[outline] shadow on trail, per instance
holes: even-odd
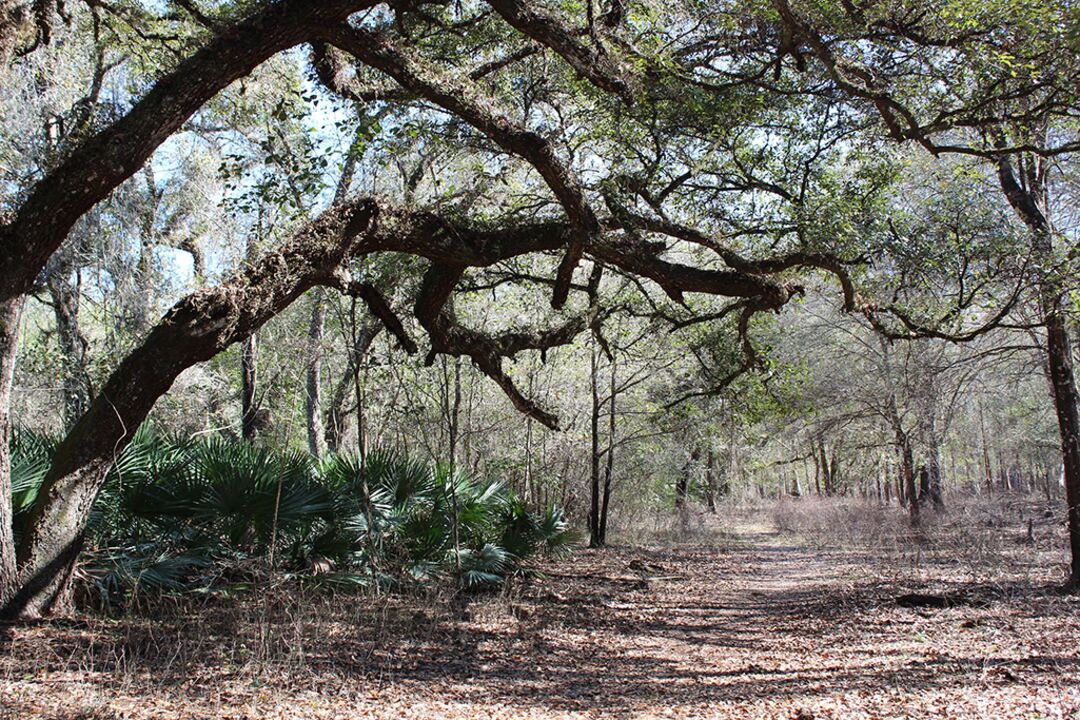
[[[457,702],[546,708],[565,711],[592,709],[616,715],[658,706],[705,705],[773,697],[795,702],[845,693],[873,693],[898,688],[911,692],[983,682],[1036,684],[1055,674],[1080,672],[1079,658],[1063,654],[1034,656],[1017,661],[987,653],[939,654],[933,646],[933,633],[961,633],[977,642],[984,627],[998,622],[987,608],[948,609],[933,616],[896,608],[887,601],[897,588],[873,580],[851,581],[858,557],[783,546],[770,537],[768,545],[581,551],[554,576],[531,582],[511,597],[475,597],[444,616],[404,612],[374,633],[369,622],[345,615],[318,619],[313,609],[308,626],[287,611],[257,626],[212,608],[193,625],[124,621],[105,634],[58,632],[49,640],[52,663],[76,661],[101,676],[139,668],[163,683],[178,683],[189,677],[215,678],[236,661],[237,648],[262,636],[278,637],[277,671],[299,675],[312,685],[403,686],[420,694],[449,692]],[[336,607],[351,600],[339,596]]]
[[[1067,656],[1045,656],[1016,662],[1003,657],[914,656],[899,660],[886,648],[891,637],[913,635],[909,627],[919,617],[882,603],[888,586],[870,582],[854,586],[838,584],[809,553],[788,547],[770,546],[717,554],[715,550],[675,549],[645,557],[678,573],[674,580],[644,581],[645,587],[617,590],[597,584],[577,585],[567,581],[534,596],[544,604],[555,593],[560,602],[540,606],[511,635],[459,629],[464,654],[439,645],[425,646],[420,654],[400,653],[396,681],[424,683],[451,677],[459,687],[457,698],[479,703],[536,704],[560,710],[632,711],[646,707],[734,702],[770,696],[801,700],[844,693],[866,693],[902,687],[907,693],[983,681],[989,668],[1008,668],[999,682],[1040,682],[1040,676],[1078,668],[1080,660]],[[643,554],[616,550],[598,561],[617,569],[626,565],[626,558]],[[722,576],[736,581],[724,587],[710,579]]]

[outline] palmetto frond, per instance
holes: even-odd
[[[445,465],[423,463],[391,450],[376,450],[363,457],[335,454],[318,463],[305,454],[284,452],[222,438],[193,440],[166,435],[147,424],[115,460],[95,507],[81,576],[91,579],[106,603],[142,592],[202,589],[215,582],[249,576],[252,564],[265,561],[273,545],[275,564],[288,576],[308,576],[318,585],[338,589],[434,582],[458,576],[464,588],[497,586],[530,555],[564,550],[572,540],[564,518],[556,507],[536,515],[499,482],[477,478]],[[28,509],[51,463],[55,442],[46,436],[20,430],[12,441],[13,497],[17,514]]]

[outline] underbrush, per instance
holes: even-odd
[[[220,438],[194,440],[167,436],[144,427],[117,459],[93,510],[85,547],[75,569],[76,594],[85,604],[105,610],[154,607],[188,595],[215,602],[263,588],[285,586],[305,593],[355,591],[379,593],[387,589],[427,592],[442,587],[475,588],[500,586],[508,577],[528,571],[529,558],[567,551],[575,540],[561,511],[554,505],[538,511],[528,507],[501,482],[474,477],[444,465],[421,463],[390,451],[369,452],[365,457],[333,455],[319,462],[306,453],[291,453]],[[54,445],[46,438],[22,431],[12,444],[16,542],[51,460]]]
[[[162,684],[180,683],[209,672],[267,682],[276,677],[352,675],[380,671],[403,648],[421,648],[437,640],[443,628],[466,612],[467,604],[453,601],[449,588],[431,589],[424,598],[404,593],[345,595],[309,590],[300,584],[277,584],[236,591],[227,598],[198,598],[190,594],[158,595],[149,606],[114,617],[90,615],[70,623],[59,621],[13,629],[3,644],[6,661],[0,662],[4,675],[13,676],[41,673],[103,673],[132,682],[149,677]]]
[[[1045,500],[1016,495],[983,496],[958,494],[948,497],[945,512],[924,508],[918,526],[912,525],[906,508],[857,498],[785,498],[776,502],[768,513],[777,530],[811,547],[858,551],[879,560],[881,569],[885,574],[934,576],[948,573],[968,583],[1051,583],[1064,578],[1066,566],[1064,508],[1047,505]]]
[[[720,505],[715,513],[695,505],[674,511],[669,508],[657,509],[651,513],[640,513],[632,517],[618,516],[609,533],[611,546],[669,546],[690,545],[723,549],[731,547],[739,542],[738,526],[745,524],[747,519],[756,515],[745,508],[729,505]]]

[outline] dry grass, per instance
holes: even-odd
[[[769,514],[778,531],[812,548],[861,551],[876,561],[880,571],[898,580],[920,578],[930,581],[943,574],[966,583],[1017,584],[1052,584],[1064,580],[1068,568],[1066,523],[1063,504],[1048,505],[1045,500],[1016,495],[990,497],[957,495],[950,498],[944,514],[924,509],[919,527],[913,529],[906,508],[853,498],[790,498],[778,501]]]

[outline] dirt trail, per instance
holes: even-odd
[[[417,613],[420,633],[372,640],[346,623],[323,626],[320,640],[303,639],[302,670],[257,675],[185,659],[168,674],[116,669],[101,661],[91,672],[86,661],[25,677],[8,668],[1,683],[0,706],[16,717],[306,717],[767,718],[1080,718],[1080,602],[1043,593],[995,599],[986,606],[919,611],[896,607],[892,597],[903,589],[876,579],[880,567],[854,554],[800,548],[760,529],[746,528],[725,547],[705,546],[581,551],[543,580],[534,580],[513,596],[473,600],[449,615]]]

